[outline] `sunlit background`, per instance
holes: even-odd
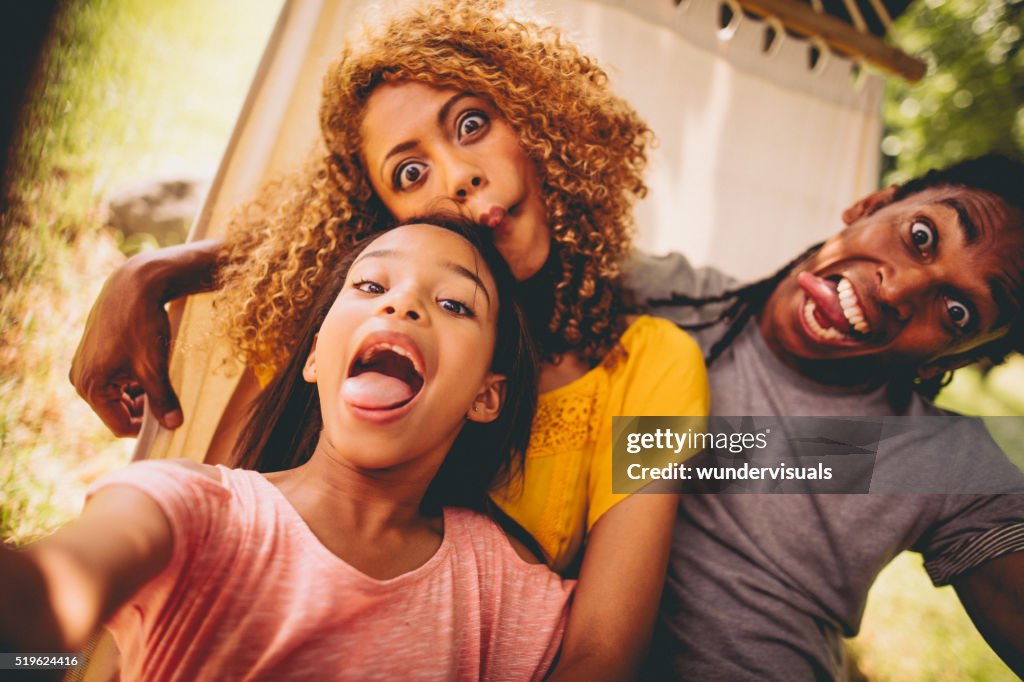
[[[184,239],[188,222],[175,216],[194,203],[212,177],[281,4],[279,0],[83,0],[64,4],[55,18],[49,42],[13,150],[7,209],[0,220],[0,537],[21,544],[53,529],[80,511],[85,488],[104,472],[129,460],[133,441],[114,439],[67,382],[70,361],[91,303],[107,275],[131,253]],[[1024,148],[1024,0],[917,0],[895,25],[901,48],[929,62],[929,76],[913,85],[891,80],[884,109],[883,183],[899,182],[930,168],[993,150],[1020,157]],[[851,644],[860,673],[875,680],[994,680],[1014,678],[977,635],[950,588],[932,589],[917,555],[905,554],[886,569],[871,595],[863,631]],[[1024,359],[1015,356],[1005,367],[963,370],[939,399],[947,407],[974,414],[1024,415]],[[156,208],[141,232],[130,198],[162,192],[171,218]]]

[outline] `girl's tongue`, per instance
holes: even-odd
[[[366,371],[356,376],[352,376],[346,379],[342,387],[342,398],[351,405],[358,408],[380,410],[396,407],[410,400],[414,395],[414,391],[410,385],[401,379],[375,371]]]
[[[843,332],[849,332],[851,327],[842,310],[834,282],[814,275],[805,271],[798,274],[798,284],[815,304],[814,314],[816,319],[824,328],[833,327]]]

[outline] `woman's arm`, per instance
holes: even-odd
[[[596,475],[590,496],[590,518],[596,518],[590,530],[561,655],[552,679],[622,680],[635,678],[648,648],[664,580],[678,504],[678,495],[642,491],[624,498],[614,494],[610,437],[607,451],[595,454]],[[709,399],[707,375],[699,348],[693,339],[666,321],[643,319],[631,325],[630,338],[622,340],[630,356],[615,382],[623,382],[623,399],[615,414],[626,416],[702,416],[708,413]]]
[[[672,494],[644,494],[640,493],[620,502],[605,513],[592,529],[586,549],[559,661],[550,680],[615,680],[634,679],[647,650],[664,580],[678,497]]]
[[[217,263],[224,243],[219,240],[205,240],[162,249],[134,256],[112,274],[104,286],[89,315],[84,333],[74,356],[69,378],[79,393],[117,436],[137,436],[141,425],[144,404],[143,395],[154,415],[165,428],[177,428],[182,422],[182,414],[168,376],[170,328],[164,304],[178,297],[211,290],[216,279]]]
[[[76,651],[85,645],[90,635],[122,604],[163,569],[170,560],[173,543],[171,528],[162,511],[150,497],[127,485],[112,485],[100,490],[89,500],[80,518],[49,537],[22,551],[0,549],[0,632],[0,649],[7,651],[40,652]]]

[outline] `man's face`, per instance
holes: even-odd
[[[1013,293],[1019,290],[1024,264],[1024,216],[993,194],[954,186],[941,186],[916,193],[858,218],[784,278],[767,303],[760,323],[763,334],[774,351],[788,363],[858,359],[857,371],[886,371],[896,368],[921,368],[923,375],[948,367],[950,357],[967,352],[1005,333],[1011,316],[1018,314],[1020,303]]]

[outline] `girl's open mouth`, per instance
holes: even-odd
[[[383,334],[369,337],[354,360],[342,388],[342,397],[351,406],[362,410],[385,411],[397,410],[410,403],[420,392],[424,384],[421,361],[417,347],[404,335]]]

